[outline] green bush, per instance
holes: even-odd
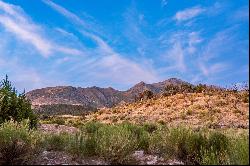
[[[43,141],[43,146],[48,150],[63,151],[67,149],[70,138],[70,135],[66,133],[61,133],[59,134],[46,134],[46,135]]]
[[[205,165],[220,165],[220,163],[218,159],[218,154],[216,153],[212,150],[203,150],[202,148],[202,157],[200,163],[200,164]]]
[[[207,144],[207,139],[203,133],[199,132],[194,132],[192,131],[189,136],[188,138],[187,147],[188,154],[186,158],[187,162],[190,163],[195,164],[199,164],[201,159],[203,156],[202,152],[202,148],[206,146]]]
[[[91,134],[88,134],[81,132],[71,135],[71,136],[69,140],[67,151],[68,151],[73,154],[81,157],[82,156],[95,156],[96,154],[96,140],[95,136]]]
[[[122,126],[104,126],[100,128],[99,128],[96,133],[97,147],[97,154],[113,164],[123,164],[127,162],[131,159],[130,156],[137,148],[137,143],[136,139],[134,139],[132,132],[127,129],[126,127]]]
[[[138,145],[137,150],[143,150],[147,152],[149,147],[149,140],[150,136],[148,132],[146,131],[144,127],[136,125],[129,123],[122,123],[121,125],[126,128],[126,129],[132,133],[133,137],[137,142]]]
[[[181,127],[180,126],[176,128],[167,128],[159,129],[152,133],[150,138],[149,151],[153,154],[157,154],[166,158],[176,158],[181,161],[187,164],[228,164],[229,160],[228,156],[230,144],[230,139],[225,135],[221,133],[213,131],[209,132],[201,131],[194,131],[190,129]],[[249,156],[243,149],[244,156]]]
[[[157,125],[150,123],[146,123],[143,125],[143,129],[149,133],[152,133],[157,130]]]
[[[51,121],[54,123],[60,125],[65,125],[65,120],[62,118],[55,118]]]
[[[84,131],[87,133],[92,133],[92,134],[96,132],[99,128],[103,126],[104,125],[98,122],[89,122],[85,123],[85,124],[82,129]]]
[[[194,91],[197,93],[200,93],[205,91],[207,86],[202,84],[199,84],[194,87]]]
[[[208,140],[208,145],[206,146],[213,147],[218,153],[222,153],[226,152],[229,145],[229,140],[227,136],[221,133],[215,131],[211,133]]]
[[[29,129],[29,121],[24,121],[20,123],[20,124],[11,120],[7,122],[2,124],[0,127],[0,165],[3,164],[8,164],[12,165],[19,164],[24,164],[28,162],[31,158],[36,153],[40,150],[39,146],[41,145],[41,139],[40,134],[35,131]]]
[[[70,140],[69,138],[69,142],[68,144],[69,146],[67,150],[71,153],[78,155],[82,155],[84,151],[85,147],[84,149],[85,142],[84,141],[84,135],[81,134],[83,133],[76,133],[75,135],[71,136]]]
[[[37,117],[33,113],[32,111],[30,102],[26,99],[25,92],[18,94],[16,90],[8,79],[8,78],[7,74],[6,77],[0,84],[0,124],[4,123],[4,122],[9,120],[12,119],[15,121],[20,122],[24,119],[30,119],[29,124],[31,129],[32,128],[36,127],[37,123]]]
[[[149,146],[149,151],[151,154],[155,154],[163,157],[169,159],[174,157],[175,153],[175,148],[171,143],[171,141],[169,135],[169,131],[167,130],[157,130],[156,132],[152,133],[151,137],[150,135]]]
[[[189,140],[191,136],[191,130],[185,128],[179,127],[177,128],[173,128],[169,130],[169,140],[168,144],[172,144],[173,147],[174,145],[175,152],[175,156],[179,159],[183,161],[186,161],[188,156],[188,146]]]
[[[241,135],[231,139],[231,143],[229,147],[229,152],[230,164],[237,165],[249,165],[249,135]]]

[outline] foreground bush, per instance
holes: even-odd
[[[19,124],[10,120],[0,126],[0,164],[24,164],[31,160],[31,156],[43,150],[62,151],[68,152],[79,157],[94,156],[102,158],[111,164],[135,164],[135,160],[131,156],[137,150],[143,150],[144,152],[163,157],[167,160],[170,159],[176,159],[187,164],[207,165],[210,164],[218,165],[231,164],[249,164],[249,134],[237,135],[233,133],[221,132],[205,129],[197,131],[183,127],[167,127],[166,125],[154,124],[134,125],[136,124],[125,123],[113,125],[94,122],[87,123],[81,128],[80,132],[74,134],[64,133],[56,134],[40,133],[37,131],[29,130],[29,126],[27,121]]]
[[[241,135],[236,138],[218,131],[211,131],[203,130],[195,131],[191,129],[183,127],[169,128],[163,125],[151,124],[146,124],[141,126],[128,123],[109,125],[92,122],[86,125],[87,136],[91,136],[91,149],[95,149],[96,153],[95,154],[103,157],[107,160],[113,163],[126,163],[126,160],[129,161],[129,156],[136,150],[144,150],[144,152],[149,153],[156,154],[167,159],[177,159],[187,164],[242,164],[249,163],[249,145],[248,141],[249,139],[248,135]]]
[[[36,153],[39,149],[40,141],[42,140],[38,133],[35,131],[29,129],[29,121],[24,121],[20,124],[11,120],[5,123],[0,126],[0,165],[3,164],[11,164],[9,165],[18,164],[24,164],[28,162],[34,154],[35,151]]]
[[[231,164],[240,165],[249,165],[249,135],[245,135],[247,134],[243,135],[237,136],[233,138],[232,137],[230,148],[229,154],[230,162]]]
[[[105,159],[109,161],[113,164],[119,164],[126,163],[126,161],[131,160],[127,157],[131,154],[136,150],[138,145],[136,141],[133,136],[132,132],[127,129],[126,127],[122,126],[106,126],[101,128],[96,132],[97,146],[97,154]]]

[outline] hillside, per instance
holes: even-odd
[[[173,78],[158,83],[148,84],[141,82],[137,84],[128,90],[126,91],[119,91],[112,88],[111,87],[107,88],[100,88],[95,86],[93,87],[82,88],[78,87],[78,88],[70,86],[64,86],[50,87],[39,89],[33,90],[27,93],[27,97],[31,100],[33,106],[42,105],[64,104],[73,105],[82,105],[88,107],[100,108],[103,107],[111,107],[119,103],[124,102],[132,102],[135,100],[135,96],[147,89],[155,93],[159,93],[163,90],[165,86],[170,84],[175,85],[179,85],[183,83],[187,83],[179,79]]]
[[[206,126],[210,128],[249,128],[249,111],[248,92],[236,92],[217,91],[219,92],[207,93],[196,93],[178,94],[171,96],[162,96],[158,98],[154,98],[146,100],[136,102],[129,104],[122,104],[112,108],[101,109],[101,110],[95,113],[91,114],[87,116],[87,121],[100,121],[106,123],[118,123],[126,121],[137,123],[154,122],[164,123],[172,125],[176,125],[183,124],[193,126]]]

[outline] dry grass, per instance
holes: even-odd
[[[126,121],[134,123],[154,122],[158,122],[165,123],[172,125],[176,125],[183,124],[191,126],[201,127],[220,128],[249,128],[249,103],[242,99],[242,94],[238,93],[228,92],[221,92],[212,94],[200,93],[177,94],[175,95],[166,97],[162,96],[156,99],[150,99],[129,104],[119,105],[113,108],[107,109],[102,109],[95,113],[88,115],[85,120],[90,121],[99,121],[105,123],[120,123]]]

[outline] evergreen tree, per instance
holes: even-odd
[[[30,128],[32,128],[36,127],[37,123],[37,118],[33,112],[31,108],[31,106],[30,102],[26,99],[25,92],[18,94],[17,90],[13,87],[11,83],[8,79],[8,77],[6,74],[6,78],[1,82],[0,87],[0,124],[11,119],[15,121],[20,122],[24,119],[29,119],[30,121]]]

